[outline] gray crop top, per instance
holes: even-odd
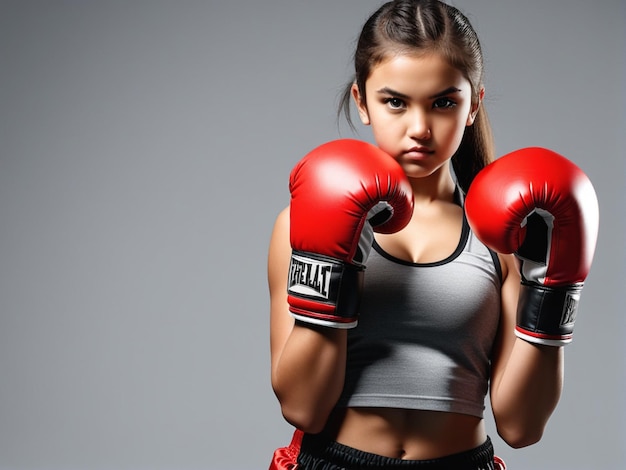
[[[501,271],[497,256],[477,240],[464,219],[461,239],[455,253],[438,263],[416,264],[394,258],[375,243],[368,259],[358,327],[348,331],[348,354],[345,385],[338,407],[389,407],[454,412],[482,417],[490,373],[490,358],[500,316]]]

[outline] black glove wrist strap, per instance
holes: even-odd
[[[535,343],[558,346],[571,342],[581,292],[583,283],[560,287],[548,287],[528,282],[522,282],[518,302],[516,335],[526,340]]]
[[[364,267],[355,265],[330,257],[314,253],[293,250],[288,275],[288,295],[306,302],[311,305],[327,306],[318,310],[328,311],[328,306],[335,311],[329,316],[338,319],[356,319],[358,314],[360,295],[362,288]],[[309,314],[315,317],[315,311]]]

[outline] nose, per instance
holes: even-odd
[[[427,114],[423,109],[415,109],[413,113],[408,113],[407,119],[410,121],[407,124],[407,132],[410,138],[420,141],[431,139],[431,124]]]

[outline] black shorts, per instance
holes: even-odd
[[[406,460],[386,457],[362,451],[343,445],[319,435],[304,434],[297,462],[299,470],[341,470],[374,469],[409,469],[432,470],[496,470],[501,467],[494,462],[494,450],[489,436],[483,444],[471,450],[431,460]]]

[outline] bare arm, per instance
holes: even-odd
[[[491,392],[491,404],[499,435],[512,447],[524,447],[535,443],[540,440],[546,425],[560,398],[563,380],[564,358],[563,347],[544,346],[529,343],[516,337],[514,333],[520,278],[515,258],[511,255],[501,257],[505,275],[502,290],[502,316],[493,361]]]
[[[268,261],[268,278],[270,293],[270,336],[271,358],[271,380],[274,391],[280,403],[282,412],[286,420],[298,428],[308,432],[316,433],[322,430],[343,389],[346,358],[346,338],[347,334],[345,330],[296,324],[288,312],[287,293],[287,280],[291,249],[289,241],[289,208],[281,212],[276,221],[270,243]]]

